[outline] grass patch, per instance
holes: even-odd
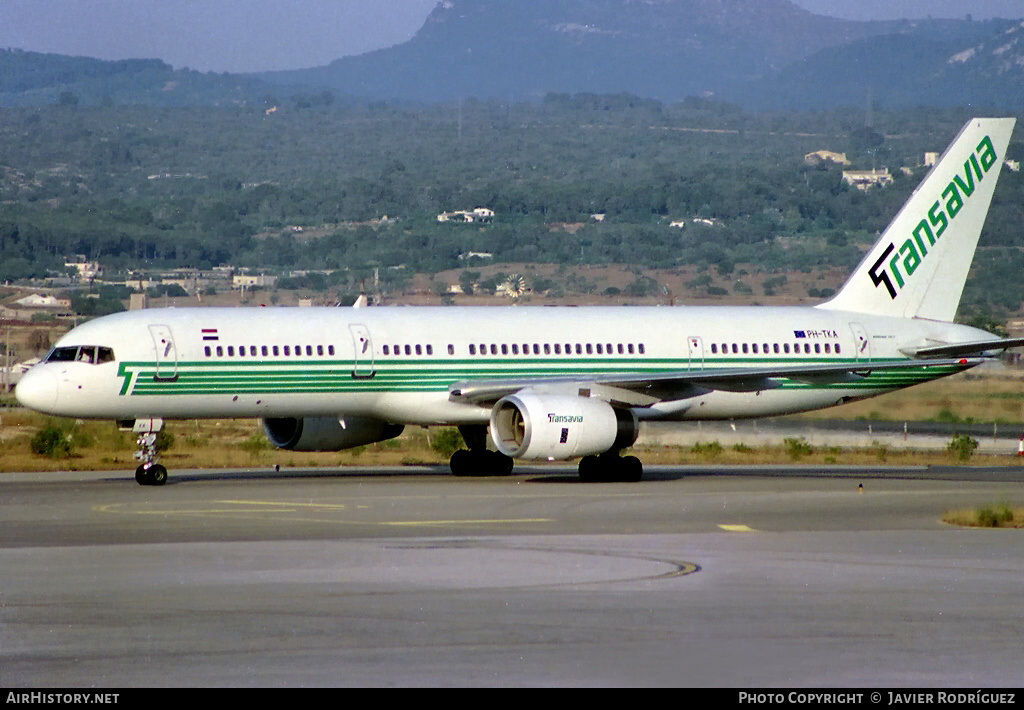
[[[965,527],[998,528],[1024,528],[1024,508],[1014,508],[1004,502],[992,505],[986,505],[975,509],[950,511],[943,516],[942,521],[950,524]]]
[[[707,458],[714,459],[719,457],[724,451],[724,447],[717,440],[710,442],[696,442],[691,448],[691,453],[703,458]]]

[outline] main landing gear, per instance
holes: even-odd
[[[610,451],[597,456],[593,455],[586,456],[581,459],[578,468],[580,480],[585,483],[608,482],[638,482],[642,480],[643,468],[641,461],[635,456],[620,457],[617,452]]]
[[[450,467],[454,476],[510,476],[514,467],[514,459],[498,452],[490,451],[486,449],[487,435],[487,426],[464,425],[458,428],[469,449],[456,451],[450,458]]]
[[[486,450],[463,450],[455,451],[450,460],[450,467],[453,474],[457,476],[504,476],[511,475],[515,464],[513,459],[498,452]]]

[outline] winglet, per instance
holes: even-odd
[[[909,318],[920,318],[951,322],[955,315],[1015,123],[1014,118],[972,118],[964,127],[898,213],[837,295],[819,308]]]

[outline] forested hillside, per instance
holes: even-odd
[[[754,264],[765,274],[853,265],[924,174],[923,152],[943,150],[969,115],[962,110],[875,111],[873,129],[864,129],[864,117],[844,112],[750,114],[732,105],[694,99],[671,105],[627,95],[550,95],[541,103],[465,102],[427,106],[339,103],[300,95],[267,98],[276,108],[167,108],[58,106],[0,110],[0,281],[61,273],[65,255],[82,254],[114,270],[146,266],[207,268],[222,264],[276,270],[354,268],[404,266],[406,271],[433,272],[465,266],[460,254],[490,252],[496,261],[565,264],[623,263],[650,268],[697,264],[728,275],[737,263]],[[1022,297],[1024,186],[1021,173],[1006,172],[998,189],[977,264],[983,276],[973,279],[968,294],[972,309],[994,314],[1017,309]],[[863,192],[846,186],[836,164],[807,165],[803,155],[818,150],[845,152],[855,168],[888,167],[895,177],[891,187]],[[494,222],[482,225],[437,222],[439,212],[493,208]],[[1019,160],[1020,142],[1010,148]]]

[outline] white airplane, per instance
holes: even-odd
[[[582,481],[641,480],[641,461],[619,453],[636,441],[640,421],[766,417],[829,407],[964,371],[1024,339],[1003,339],[953,321],[1013,128],[1015,119],[975,118],[968,122],[834,298],[815,307],[201,308],[137,310],[98,318],[72,329],[18,384],[15,396],[25,407],[55,415],[132,422],[140,437],[138,482],[160,485],[168,478],[151,445],[164,419],[262,418],[265,433],[274,446],[301,451],[339,450],[396,437],[406,425],[457,425],[469,447],[450,458],[455,475],[510,474],[514,459],[566,460],[579,457]]]

